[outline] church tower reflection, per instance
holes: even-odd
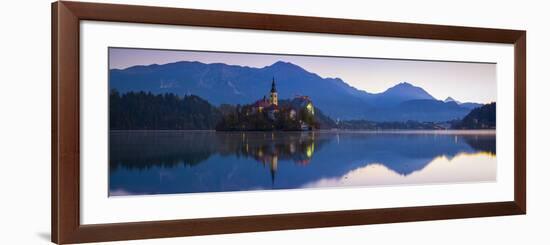
[[[274,185],[275,181],[275,175],[277,171],[278,163],[278,158],[276,155],[271,158],[270,172],[271,176],[272,186]]]
[[[315,152],[316,142],[313,132],[285,132],[283,136],[276,132],[263,133],[257,132],[252,132],[248,133],[242,133],[241,142],[226,142],[228,147],[233,146],[237,146],[236,150],[240,155],[253,158],[258,162],[269,169],[272,185],[275,185],[277,172],[278,172],[281,162],[289,162],[304,166],[309,164]]]

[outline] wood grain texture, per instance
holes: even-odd
[[[51,238],[53,242],[58,242],[58,219],[59,221],[58,212],[58,187],[57,183],[58,179],[58,141],[59,141],[57,133],[58,131],[57,127],[58,123],[58,97],[57,86],[58,82],[57,69],[58,60],[57,35],[58,28],[57,11],[58,7],[57,3],[52,3],[51,20]]]
[[[52,195],[53,201],[56,205],[52,213],[56,215],[55,219],[57,224],[56,231],[52,230],[52,239],[56,239],[60,244],[70,240],[76,241],[73,236],[77,234],[80,226],[79,213],[79,169],[80,165],[79,156],[80,147],[79,140],[79,65],[79,20],[63,3],[59,2],[53,7],[56,26],[55,32],[57,42],[54,47],[56,63],[52,64],[56,78],[52,83],[52,90],[54,95],[52,109],[55,113],[52,117],[55,142],[53,147],[55,158],[52,171],[57,175],[52,177],[55,190]]]
[[[262,14],[121,5],[74,2],[63,2],[52,3],[52,120],[52,201],[52,241],[59,244],[183,236],[309,228],[433,220],[521,214],[526,213],[526,80],[526,31],[404,23]],[[215,218],[90,225],[80,225],[80,160],[79,28],[81,20],[87,20],[229,28],[333,34],[482,42],[514,44],[515,60],[515,123],[515,163],[514,201],[505,202],[359,210]]]
[[[514,82],[515,86],[514,111],[515,115],[514,124],[515,135],[514,150],[514,174],[515,178],[514,187],[515,188],[514,195],[515,201],[525,215],[526,211],[526,32],[522,32],[522,34],[516,41],[514,45]]]

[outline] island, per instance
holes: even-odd
[[[320,125],[315,116],[315,109],[312,100],[307,96],[297,95],[292,99],[279,101],[274,77],[269,94],[269,99],[265,96],[251,104],[234,106],[226,105],[222,106],[223,115],[221,120],[216,127],[216,131],[269,131],[273,130],[290,131],[303,131],[318,130]]]

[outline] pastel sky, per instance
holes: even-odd
[[[434,97],[443,100],[449,96],[461,102],[471,102],[486,103],[496,101],[496,63],[480,63],[433,61],[405,60],[366,58],[332,57],[291,55],[258,54],[242,53],[167,50],[147,49],[109,48],[109,69],[122,69],[137,65],[163,64],[181,61],[197,61],[205,63],[221,63],[261,68],[272,64],[278,61],[284,61],[293,63],[322,77],[336,77],[340,78],[353,87],[373,93],[379,93],[401,82],[407,82],[423,88]]]

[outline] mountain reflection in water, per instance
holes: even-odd
[[[383,132],[349,131],[289,132],[229,132],[195,131],[114,131],[110,133],[110,153],[109,196],[127,195],[185,193],[324,187],[359,186],[496,181],[496,145],[494,131],[441,131],[407,132],[393,131]]]

